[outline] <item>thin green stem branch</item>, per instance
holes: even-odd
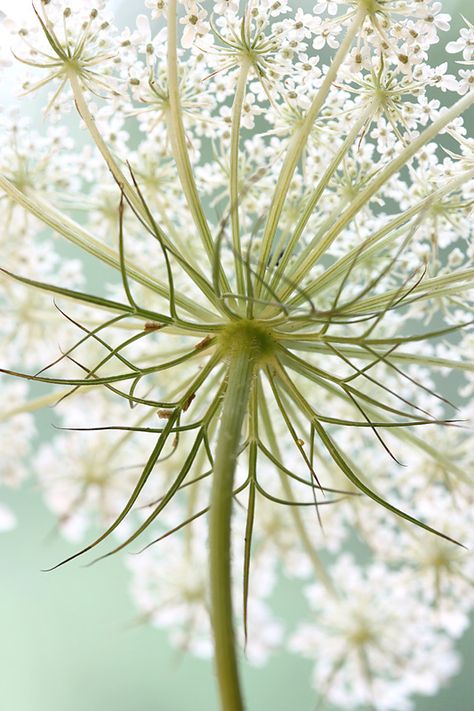
[[[385,168],[381,170],[365,189],[360,192],[351,202],[350,206],[344,211],[324,237],[313,249],[307,259],[298,262],[298,268],[292,276],[294,284],[300,284],[310,270],[327,251],[338,235],[391,177],[401,170],[422,147],[431,141],[453,120],[464,113],[474,102],[474,90],[464,96],[448,109],[441,112],[437,119],[405,147]]]
[[[328,187],[329,181],[344,157],[353,145],[356,139],[363,127],[369,124],[377,108],[377,99],[373,99],[360,114],[359,118],[355,122],[344,141],[336,152],[333,159],[324,172],[305,207],[303,212],[300,217],[281,260],[272,286],[276,289],[280,276],[284,274],[288,263],[293,254],[293,251],[299,240],[324,191]]]
[[[239,217],[239,144],[242,110],[245,93],[246,85],[251,63],[249,58],[243,58],[241,64],[235,92],[232,113],[231,147],[230,154],[230,182],[229,186],[232,235],[232,242],[234,253],[237,287],[238,294],[245,294],[245,285],[241,252],[240,230]]]
[[[70,242],[116,270],[120,270],[120,259],[118,251],[99,241],[93,235],[67,215],[53,206],[46,200],[36,195],[27,194],[18,189],[8,178],[0,174],[0,189],[4,191],[10,199],[20,205],[31,214]],[[149,275],[138,265],[127,258],[125,262],[128,277],[166,299],[169,297],[169,287],[159,280]],[[182,294],[176,294],[176,303],[194,318],[198,319],[215,320],[217,315],[190,298]]]
[[[390,359],[393,360],[433,367],[465,370],[470,372],[474,372],[474,361],[458,360],[420,354],[396,351],[390,353]],[[291,350],[293,348],[299,352],[303,350],[312,354],[319,353],[325,356],[339,357],[337,353],[328,349],[324,343],[319,344],[313,341],[304,342],[304,336],[300,335],[300,340],[294,346],[294,342],[290,341],[286,343],[282,339],[281,344],[287,346]],[[373,349],[373,353],[365,351],[360,348],[344,346],[337,348],[340,352],[350,358],[352,357],[363,360],[373,360],[374,356],[383,356],[384,354]]]
[[[330,595],[335,595],[336,593],[334,584],[318,554],[313,543],[310,538],[300,512],[296,506],[290,506],[290,514],[293,518],[294,524],[306,553],[312,564],[317,577]],[[262,417],[267,435],[270,448],[272,453],[279,462],[283,461],[271,418],[265,398],[261,397],[261,409]],[[293,489],[287,476],[283,472],[279,471],[280,479],[285,495],[288,500],[293,502],[296,500],[293,493]]]
[[[339,279],[356,259],[359,264],[364,260],[368,260],[392,243],[395,239],[406,231],[408,222],[415,216],[430,208],[452,192],[458,189],[469,180],[474,177],[474,168],[462,173],[395,217],[378,230],[366,238],[363,243],[353,248],[330,266],[310,284],[305,288],[305,294],[311,297],[317,293],[321,293]],[[318,240],[318,235],[301,253],[300,260],[306,259],[311,253]],[[293,305],[300,303],[304,298],[300,293],[289,302]]]
[[[136,214],[146,227],[152,232],[158,227],[161,241],[170,249],[172,245],[168,237],[157,225],[143,201],[138,188],[130,184],[103,138],[90,111],[77,74],[72,70],[68,75],[77,108],[90,134],[113,176]],[[206,231],[206,244],[213,255],[212,239],[197,194],[185,143],[184,129],[181,122],[181,131],[184,144],[184,157],[187,161],[186,168],[186,175],[191,177],[191,196],[202,221],[204,220]],[[179,254],[179,261],[188,275],[208,299],[218,307],[219,303],[213,296],[212,290],[208,286],[202,277],[183,256],[182,250]],[[171,140],[179,127],[175,118],[171,132]],[[179,118],[181,115],[178,91],[174,112],[179,111]],[[181,179],[180,164],[177,160],[178,173]],[[189,196],[183,184],[187,200]],[[181,136],[178,132],[177,138],[178,142]],[[170,89],[170,107],[172,104]],[[173,116],[173,108],[170,112]],[[177,254],[173,249],[173,254]]]
[[[99,130],[86,102],[78,75],[74,70],[68,71],[68,78],[70,83],[77,109],[95,143],[117,183],[122,186],[124,193],[133,207],[142,218],[148,225],[148,220],[139,197],[136,191],[127,179],[110,151]]]
[[[460,269],[455,272],[421,280],[419,284],[412,288],[408,286],[401,289],[393,289],[381,295],[376,295],[362,299],[345,309],[345,315],[355,315],[369,313],[375,313],[393,303],[394,297],[399,297],[401,304],[406,305],[414,301],[439,298],[446,296],[460,294],[471,290],[474,277],[474,268]],[[409,299],[401,298],[409,293]]]
[[[169,138],[182,188],[193,219],[211,265],[214,263],[215,255],[214,245],[209,227],[198,193],[194,178],[193,170],[188,151],[182,113],[179,83],[177,45],[177,0],[169,0],[167,18],[167,73],[168,77],[169,109],[167,113]]]
[[[278,180],[270,207],[268,217],[265,225],[258,267],[258,271],[260,291],[264,274],[272,248],[279,221],[296,167],[302,155],[315,121],[336,78],[338,71],[348,52],[356,35],[365,19],[367,12],[365,8],[360,8],[356,14],[328,70],[323,82],[306,115],[303,122],[295,132],[290,142]]]

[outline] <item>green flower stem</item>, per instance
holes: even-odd
[[[433,367],[453,369],[474,372],[474,361],[458,360],[398,351],[394,351],[390,353],[390,361],[396,361]],[[382,357],[385,355],[383,351],[379,351],[375,349],[371,349],[372,352],[363,350],[359,348],[343,346],[338,346],[338,351],[348,358],[355,358],[363,360],[373,361],[375,357]],[[300,334],[297,349],[298,352],[320,353],[329,357],[339,357],[337,353],[329,349],[323,344],[319,344],[316,342],[311,342],[309,337],[307,343],[304,342],[305,336]],[[288,343],[281,339],[280,344],[295,348],[291,341]]]
[[[333,174],[339,165],[343,158],[353,145],[362,128],[369,125],[373,116],[377,109],[378,99],[373,99],[361,113],[358,119],[353,126],[331,162],[323,174],[311,196],[298,222],[278,267],[272,286],[274,290],[282,274],[284,274],[289,260],[292,258],[293,251],[299,240],[313,212],[329,182]],[[278,258],[278,252],[273,256],[271,266],[273,266],[273,262]]]
[[[409,292],[411,293],[405,304],[410,303],[411,300],[419,300],[439,298],[445,296],[458,295],[467,291],[471,291],[474,278],[474,268],[460,270],[452,273],[424,279],[419,284],[413,288],[408,286],[403,289],[395,289],[386,292],[382,295],[376,295],[363,299],[345,309],[345,314],[355,315],[370,312],[375,312],[380,309],[386,308],[393,303],[394,298],[400,298]]]
[[[0,188],[15,202],[20,205],[39,220],[61,235],[67,240],[116,270],[120,270],[120,258],[118,252],[97,240],[93,235],[64,213],[57,209],[46,200],[35,195],[26,194],[17,188],[8,178],[0,174]],[[128,259],[125,262],[128,277],[166,299],[169,298],[169,288],[161,281],[148,275],[143,269]],[[176,303],[196,319],[202,319],[215,322],[216,314],[206,309],[191,299],[181,294],[176,294]]]
[[[72,68],[68,73],[68,77],[78,111],[86,126],[90,134],[113,176],[119,185],[121,185],[125,195],[139,215],[142,217],[146,224],[149,224],[149,220],[142,203],[136,191],[126,178],[113,156],[98,129],[95,120],[90,111],[84,96],[79,78],[75,71]]]
[[[71,70],[68,75],[77,108],[89,132],[113,176],[122,189],[134,210],[144,223],[153,232],[156,227],[138,192],[129,182],[104,141],[98,129],[94,118],[89,109],[83,93],[79,79],[76,73]],[[205,235],[211,256],[213,254],[212,239],[198,198],[191,167],[187,153],[184,134],[184,129],[180,120],[181,112],[178,93],[176,108],[171,108],[170,113],[174,118],[172,122],[171,139],[179,128],[180,123],[183,142],[184,156],[187,160],[186,171],[188,182],[194,190],[191,195],[193,202],[207,231]],[[180,258],[180,263],[189,276],[211,302],[216,302],[211,288],[199,274],[186,260]],[[165,245],[174,253],[173,246],[160,228],[160,237]],[[189,202],[189,191],[186,191],[186,185],[182,185]],[[180,163],[177,163],[179,175],[181,179]],[[171,96],[169,105],[172,106]]]
[[[259,282],[257,286],[257,296],[258,296],[266,267],[271,252],[281,213],[283,209],[292,178],[305,147],[314,123],[336,78],[338,71],[348,52],[356,35],[360,28],[367,14],[367,10],[361,7],[356,14],[330,66],[323,82],[306,115],[304,120],[291,139],[278,180],[270,207],[268,217],[265,225],[258,267]]]
[[[406,224],[411,218],[435,205],[450,193],[458,189],[469,180],[474,177],[474,168],[463,173],[424,198],[413,206],[398,215],[379,230],[368,237],[362,245],[358,245],[330,266],[315,280],[305,289],[306,295],[311,297],[316,293],[320,293],[329,287],[343,275],[356,258],[359,264],[364,260],[370,259],[393,242],[394,238],[398,237],[406,231]],[[300,259],[304,259],[311,251],[318,239],[311,241],[306,249],[301,252]],[[305,298],[300,295],[290,301],[293,306],[300,302]]]
[[[347,224],[349,224],[362,207],[369,202],[370,198],[420,150],[425,145],[431,141],[453,120],[464,113],[474,102],[474,90],[472,90],[448,109],[442,111],[437,119],[427,128],[408,144],[369,184],[366,189],[362,190],[351,202],[349,208],[344,211],[326,235],[314,248],[305,260],[298,260],[297,268],[291,276],[292,284],[299,284],[305,277],[322,255],[326,253],[333,242]],[[288,290],[281,298],[286,299],[288,295]]]
[[[243,268],[241,257],[240,228],[239,221],[239,182],[238,178],[239,168],[239,144],[242,109],[245,94],[245,90],[248,76],[251,65],[250,59],[245,56],[242,61],[235,91],[232,113],[231,146],[230,151],[230,201],[232,236],[232,240],[234,255],[237,287],[238,293],[245,294],[245,286]]]
[[[428,444],[425,439],[419,437],[404,427],[397,427],[391,429],[391,435],[395,438],[403,442],[408,442],[429,454],[438,464],[442,464],[447,471],[460,478],[464,481],[469,475],[446,456],[445,456],[437,449]],[[321,378],[318,380],[318,384],[332,395],[347,402],[350,402],[347,397],[336,385]],[[367,415],[373,420],[389,423],[389,419],[379,412],[379,409],[374,407],[369,403],[365,402],[364,409]],[[293,363],[290,367],[297,373],[304,374],[304,369]],[[353,464],[353,470],[358,468]],[[308,408],[308,414],[312,409]]]
[[[316,576],[329,594],[333,596],[337,594],[334,584],[331,578],[319,556],[309,536],[300,512],[296,506],[289,506],[290,514],[292,517],[297,531],[304,548],[313,566]],[[269,412],[266,400],[262,397],[260,400],[260,409],[266,432],[268,437],[268,441],[273,454],[278,461],[283,461],[274,430],[271,416]],[[295,499],[291,484],[287,477],[283,472],[279,472],[282,485],[287,500],[295,502]]]
[[[214,636],[215,654],[215,663],[219,686],[222,711],[243,711],[244,707],[240,686],[235,636],[233,624],[231,585],[231,522],[233,481],[244,418],[246,414],[255,365],[252,345],[249,341],[247,347],[236,348],[230,357],[226,392],[224,396],[222,415],[218,437],[213,472],[209,526],[211,618]]]
[[[169,109],[167,113],[169,138],[179,177],[187,203],[208,257],[211,267],[214,263],[215,257],[213,240],[207,220],[200,200],[194,178],[193,170],[188,152],[182,114],[179,86],[177,47],[177,0],[169,0],[167,18],[167,69],[168,77]],[[220,268],[221,280],[228,291],[228,285]]]

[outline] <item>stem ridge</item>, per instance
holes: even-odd
[[[219,686],[222,711],[244,711],[244,704],[240,684],[238,668],[238,658],[233,621],[233,613],[231,583],[231,527],[233,482],[241,435],[251,389],[255,363],[252,342],[245,346],[234,350],[229,359],[228,375],[214,465],[209,526],[211,618],[213,630],[215,650],[215,665]]]

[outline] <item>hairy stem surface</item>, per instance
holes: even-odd
[[[234,351],[230,359],[227,387],[224,398],[222,416],[218,438],[213,473],[209,530],[210,564],[211,619],[213,628],[215,651],[215,663],[219,686],[222,711],[243,711],[244,706],[240,687],[235,636],[233,624],[231,585],[231,525],[233,481],[242,429],[250,392],[254,368],[251,346]]]

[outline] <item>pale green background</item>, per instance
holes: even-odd
[[[169,648],[163,632],[138,624],[136,611],[127,592],[128,576],[119,557],[85,569],[76,562],[53,573],[41,573],[40,569],[70,554],[74,549],[53,535],[54,520],[42,504],[34,483],[19,492],[1,491],[1,498],[18,513],[19,526],[15,531],[0,535],[1,584],[0,594],[0,711],[217,711],[213,674],[210,664],[179,656]],[[250,711],[315,711],[315,695],[309,684],[311,664],[281,652],[264,670],[245,669],[245,688]],[[458,645],[464,657],[464,671],[435,699],[416,700],[415,711],[471,711],[474,707],[474,630]],[[278,593],[277,607],[291,625],[303,603],[295,587],[287,586]],[[472,0],[444,1],[444,8],[472,16]],[[124,14],[131,14],[142,2],[128,0],[124,5]],[[44,431],[49,426],[47,413],[44,419]]]

